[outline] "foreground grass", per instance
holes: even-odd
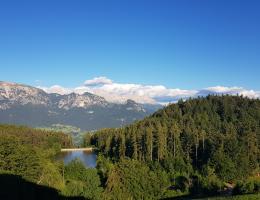
[[[260,194],[252,194],[248,195],[240,195],[236,196],[224,197],[215,197],[207,198],[199,199],[202,200],[260,200]]]

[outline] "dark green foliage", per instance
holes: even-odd
[[[235,188],[234,189],[233,193],[236,194],[245,194],[260,193],[260,179],[258,178],[253,178],[252,180],[252,178],[245,181],[241,181],[237,183]]]
[[[72,145],[72,140],[65,134],[61,132],[46,131],[37,129],[30,128],[25,126],[4,125],[0,125],[0,135],[11,135],[16,137],[20,139],[23,144],[26,144],[44,148],[48,149],[49,148],[56,148],[58,152],[62,146],[64,148],[73,146]]]
[[[164,193],[170,184],[166,173],[158,170],[154,171],[150,170],[145,164],[135,160],[124,159],[118,162],[109,173],[108,178],[106,185],[106,189],[105,194],[109,199],[157,199],[162,198]]]
[[[222,151],[219,151],[215,152],[210,163],[214,168],[216,173],[222,180],[227,181],[233,180],[236,178],[237,172],[235,164],[229,156],[227,155]]]
[[[192,195],[204,195],[202,196],[209,195],[215,195],[219,193],[223,187],[223,183],[213,174],[213,175],[206,176],[202,176],[198,174],[192,177],[193,181],[191,187],[190,186],[190,191]]]
[[[101,195],[104,188],[100,187],[101,183],[96,169],[86,168],[83,163],[79,160],[76,159],[71,162],[66,166],[65,167],[65,175],[66,183],[65,188],[63,192],[65,194],[68,196],[83,196],[87,198],[95,200],[97,199],[101,199]]]
[[[71,197],[71,198],[60,195],[58,191],[52,188],[36,184],[32,182],[25,180],[19,176],[15,175],[8,174],[4,173],[6,174],[0,174],[0,199],[3,200],[56,200],[84,200],[84,198],[76,197]]]
[[[7,125],[0,125],[0,170],[5,173],[9,173],[22,176],[25,179],[36,183],[53,187],[60,189],[62,188],[62,177],[60,173],[60,167],[59,163],[54,162],[53,158],[58,150],[59,152],[61,145],[66,147],[71,145],[71,140],[65,134],[52,132],[41,131],[34,129],[26,127],[13,126]]]
[[[61,163],[55,162],[54,157],[56,152],[60,151],[61,146],[68,147],[71,145],[71,140],[65,134],[59,133],[42,131],[26,127],[13,126],[7,125],[0,125],[0,173],[7,173],[21,176],[23,178],[29,181],[43,185],[56,188],[57,189],[61,189],[63,186],[61,171]]]
[[[201,189],[201,192],[213,193],[218,191],[222,182],[233,182],[246,179],[250,176],[255,176],[259,171],[259,164],[260,158],[259,154],[260,130],[260,100],[250,99],[239,96],[208,96],[203,98],[191,99],[185,101],[180,101],[176,104],[172,104],[148,117],[143,120],[123,128],[111,129],[105,129],[98,131],[86,140],[97,147],[105,156],[117,163],[120,159],[127,158],[137,160],[142,163],[150,163],[154,166],[157,162],[168,174],[171,180],[173,186],[178,187],[177,180],[181,177],[187,177],[188,187],[194,186]],[[212,173],[210,179],[205,177],[205,169],[211,169]]]
[[[101,154],[99,154],[97,160],[97,166],[96,168],[98,169],[98,173],[100,176],[102,185],[104,188],[107,181],[107,177],[108,179],[109,174],[113,167],[113,163],[108,159],[106,158]]]
[[[15,174],[20,175],[27,179],[27,180],[36,181],[38,180],[40,175],[43,168],[41,165],[40,161],[40,157],[36,150],[27,146],[22,144],[16,137],[12,136],[0,135],[0,171],[3,171]]]
[[[260,198],[260,194],[252,194],[248,195],[238,195],[234,196],[218,197],[207,198],[199,199],[200,200],[259,200]]]

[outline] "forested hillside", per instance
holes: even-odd
[[[10,174],[19,175],[27,180],[41,184],[57,187],[61,182],[59,170],[60,170],[58,166],[52,161],[55,154],[60,151],[61,147],[71,147],[72,143],[71,139],[65,134],[61,133],[47,131],[43,131],[21,126],[0,125],[0,171],[2,175],[6,173]]]
[[[54,158],[61,147],[70,147],[72,142],[70,137],[62,133],[40,130],[24,127],[5,125],[0,125],[0,187],[8,189],[0,190],[0,198],[4,198],[6,194],[12,195],[11,186],[5,185],[6,181],[19,180],[10,184],[18,186],[12,191],[21,191],[26,199],[33,199],[32,193],[36,189],[20,189],[19,185],[23,184],[24,188],[39,187],[41,192],[36,194],[52,194],[52,198],[46,197],[45,199],[65,199],[72,197],[88,199],[128,200],[137,199],[170,199],[181,196],[198,197],[238,194],[260,193],[259,147],[260,137],[260,101],[237,96],[208,96],[203,98],[191,99],[167,106],[141,121],[125,127],[113,129],[104,129],[86,134],[84,138],[84,146],[94,145],[99,152],[96,169],[86,167],[78,160],[74,160],[65,166]],[[47,190],[41,187],[52,187]],[[254,194],[252,198],[258,197]]]
[[[79,160],[75,160],[65,166],[63,162],[57,159],[57,154],[60,152],[61,148],[68,148],[72,147],[72,140],[68,135],[61,132],[48,131],[30,128],[29,127],[8,125],[0,125],[0,199],[20,200],[47,200],[88,199],[101,199],[101,196],[103,189],[100,185],[100,180],[96,169],[87,169]]]
[[[111,129],[105,129],[98,131],[94,134],[86,136],[85,143],[95,145],[104,155],[115,163],[119,167],[113,168],[112,172],[103,175],[107,178],[107,187],[111,188],[111,192],[116,191],[117,194],[126,192],[131,196],[136,195],[131,186],[124,183],[124,178],[115,178],[124,174],[124,169],[122,172],[122,165],[129,166],[132,164],[124,164],[124,159],[131,163],[137,161],[150,168],[151,172],[156,172],[160,171],[167,174],[166,177],[170,182],[165,182],[164,195],[171,188],[176,191],[179,189],[190,194],[214,194],[237,186],[232,192],[243,193],[259,191],[260,186],[259,181],[254,180],[259,174],[259,170],[260,114],[260,101],[239,96],[208,96],[204,98],[190,99],[186,101],[180,101],[165,108],[142,120],[123,128]],[[251,186],[246,188],[244,184],[250,182]],[[132,169],[139,165],[134,163]],[[133,175],[139,177],[140,174]],[[126,179],[125,183],[130,183]],[[120,184],[125,185],[120,188]]]
[[[71,147],[72,145],[72,141],[70,137],[62,132],[52,131],[48,131],[30,128],[25,126],[4,125],[0,125],[0,136],[3,137],[5,136],[14,138],[19,140],[24,144],[30,145],[36,147],[47,148],[51,148],[55,147],[59,149],[63,147]]]

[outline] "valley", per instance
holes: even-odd
[[[84,0],[8,0],[0,2],[0,200],[260,200],[260,10],[260,0]]]

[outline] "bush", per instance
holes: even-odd
[[[146,165],[144,163],[134,160],[125,159],[117,163],[109,173],[106,187],[105,194],[108,199],[158,199],[162,198],[170,185],[167,174],[159,170],[153,171]]]
[[[192,177],[192,185],[190,189],[190,193],[193,195],[197,196],[214,195],[218,194],[223,186],[223,183],[215,176],[209,177],[205,177],[200,175],[196,175]]]
[[[101,199],[101,195],[103,191],[103,187],[100,187],[101,183],[96,169],[94,169],[86,168],[82,162],[78,159],[72,161],[66,166],[65,167],[65,171],[66,185],[63,194],[70,196],[83,196],[87,198],[95,200],[97,199]]]
[[[259,193],[260,191],[260,179],[250,179],[244,182],[238,182],[235,187],[233,193],[236,194],[246,194]]]

